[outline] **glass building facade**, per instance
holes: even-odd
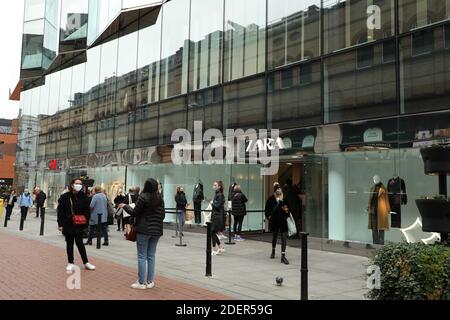
[[[212,181],[221,179],[228,185],[235,181],[241,184],[250,201],[248,209],[262,209],[275,180],[283,184],[290,178],[301,190],[304,228],[326,248],[331,242],[372,243],[372,234],[368,227],[367,209],[373,176],[378,175],[387,188],[394,175],[405,181],[407,197],[394,220],[401,216],[401,223],[392,223],[385,240],[399,241],[403,238],[399,227],[409,227],[420,216],[414,199],[438,193],[436,179],[424,175],[420,147],[450,141],[450,36],[450,0],[203,0],[135,1],[89,0],[77,1],[26,0],[22,62],[22,77],[25,84],[21,100],[22,120],[39,124],[35,134],[36,151],[16,165],[31,172],[23,185],[42,185],[48,191],[53,205],[71,177],[87,175],[113,193],[120,186],[142,185],[146,177],[156,177],[163,183],[167,207],[174,207],[173,196],[177,185],[185,185],[189,198],[197,179],[205,183],[207,199],[212,197]],[[194,121],[203,121],[203,129],[280,129],[282,138],[289,142],[281,153],[279,173],[271,177],[260,176],[258,165],[226,165],[222,167],[203,165],[176,167],[170,161],[171,132],[182,127],[193,131]],[[265,225],[263,213],[251,213],[243,226],[248,230],[264,230]],[[61,59],[55,58],[66,52],[80,52],[86,58]],[[41,74],[23,72],[30,69],[39,70]],[[56,69],[46,70],[56,60]]]

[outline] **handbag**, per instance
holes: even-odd
[[[290,212],[288,219],[287,218],[288,232],[288,236],[291,237],[297,234],[297,229],[295,221],[291,213]]]
[[[74,226],[83,226],[87,224],[87,220],[85,215],[75,214],[73,208],[73,203],[71,198],[70,197],[71,208],[72,218],[72,222]]]
[[[127,241],[136,242],[137,238],[137,233],[135,228],[132,224],[130,227],[129,233],[128,231],[125,236]]]

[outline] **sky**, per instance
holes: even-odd
[[[9,90],[13,90],[19,80],[20,66],[22,32],[23,24],[23,0],[10,0],[2,2],[2,10],[0,10],[0,30],[2,30],[2,47],[0,50],[0,118],[12,119],[18,116],[19,110],[19,103],[15,102],[9,101]]]

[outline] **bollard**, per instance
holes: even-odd
[[[206,259],[206,277],[212,277],[212,232],[211,227],[212,229],[212,224],[211,222],[207,222],[207,232]]]
[[[302,247],[301,254],[301,300],[303,301],[307,301],[308,299],[308,238],[309,234],[302,231],[301,236],[301,243]]]
[[[21,215],[20,226],[19,231],[23,231],[24,227],[24,220],[22,216]]]
[[[102,214],[98,214],[98,218],[97,231],[97,249],[101,249],[101,235],[102,225],[101,221],[102,217]]]
[[[41,208],[41,213],[40,211],[41,219],[40,232],[40,236],[44,236],[44,232],[45,218],[45,208]]]
[[[228,242],[225,242],[225,244],[230,245],[235,245],[236,243],[232,241],[232,232],[231,228],[232,224],[231,211],[228,211],[229,229],[229,238]]]
[[[8,210],[6,210],[5,219],[4,224],[4,228],[7,228],[8,224],[8,217],[9,219],[8,214]]]
[[[187,247],[187,244],[184,244],[183,241],[183,226],[180,222],[180,227],[179,238],[180,242],[177,244],[175,245],[178,247]],[[177,216],[178,218],[178,213]]]

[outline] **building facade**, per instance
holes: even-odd
[[[7,190],[13,187],[15,182],[15,170],[16,156],[18,136],[18,126],[19,122],[18,119],[11,120],[5,119],[0,119],[0,191]]]
[[[174,207],[175,186],[184,185],[190,199],[197,180],[204,182],[206,199],[213,197],[212,182],[220,178],[227,185],[238,182],[249,199],[248,209],[260,210],[271,191],[271,184],[278,180],[282,185],[290,178],[301,190],[304,229],[326,246],[330,243],[374,243],[367,210],[374,176],[379,176],[386,188],[401,180],[402,202],[389,217],[389,229],[385,234],[386,241],[402,241],[401,228],[410,227],[420,216],[414,200],[439,193],[435,179],[424,174],[420,147],[450,143],[450,2],[445,0],[173,0],[169,1],[91,0],[26,0],[21,77],[23,81],[21,122],[33,133],[36,153],[26,160],[18,153],[18,165],[28,169],[26,184],[42,186],[49,195],[49,204],[55,204],[60,193],[72,177],[87,176],[103,186],[113,195],[120,188],[143,184],[146,178],[154,177],[162,181],[167,207]],[[201,121],[204,129],[279,129],[284,143],[278,173],[269,177],[261,176],[259,164],[197,164],[178,166],[171,163],[172,131],[182,128],[193,131],[195,121]],[[252,212],[244,221],[246,230],[265,230],[264,213]]]

